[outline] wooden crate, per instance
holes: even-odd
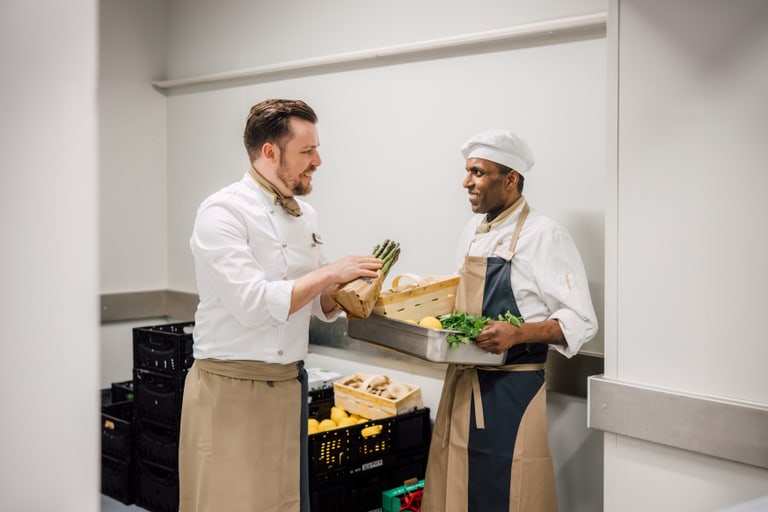
[[[344,409],[350,413],[354,413],[369,419],[381,419],[402,414],[411,410],[424,408],[423,401],[420,387],[392,380],[390,382],[406,386],[410,389],[405,395],[396,400],[375,395],[352,387],[346,384],[356,376],[364,380],[370,376],[369,374],[357,373],[334,382],[334,401],[336,406]]]
[[[413,274],[404,274],[395,277],[389,290],[382,291],[373,309],[373,314],[401,320],[411,320],[418,321],[426,316],[437,316],[453,313],[456,292],[459,281],[459,276],[440,276],[423,278]],[[414,282],[401,285],[399,280],[403,277],[407,277],[413,280]]]

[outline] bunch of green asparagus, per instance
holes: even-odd
[[[387,239],[384,242],[375,246],[372,252],[373,256],[382,260],[383,264],[381,270],[384,278],[386,278],[391,268],[398,259],[400,252],[400,244],[391,240]]]

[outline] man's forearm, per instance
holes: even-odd
[[[559,323],[556,319],[551,319],[539,322],[524,323],[520,327],[520,340],[516,343],[543,343],[561,345],[565,345],[566,341]]]
[[[334,284],[334,279],[333,274],[328,271],[325,266],[307,274],[295,280],[290,304],[289,315],[300,309],[310,302],[317,296]],[[326,311],[326,306],[324,302],[322,310]]]

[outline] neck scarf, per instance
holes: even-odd
[[[494,228],[503,222],[515,212],[519,208],[526,203],[524,196],[521,196],[516,202],[496,217],[493,221],[489,222],[487,221],[487,217],[477,226],[476,231],[477,234],[490,232]]]
[[[266,191],[274,197],[275,204],[280,204],[286,213],[295,217],[301,216],[302,212],[298,203],[294,197],[286,197],[271,183],[264,177],[252,166],[248,171],[249,176]]]

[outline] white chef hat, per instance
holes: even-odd
[[[524,175],[528,172],[534,164],[532,151],[525,141],[508,130],[490,130],[473,136],[461,147],[461,152],[465,159],[474,158],[482,158],[508,167]]]

